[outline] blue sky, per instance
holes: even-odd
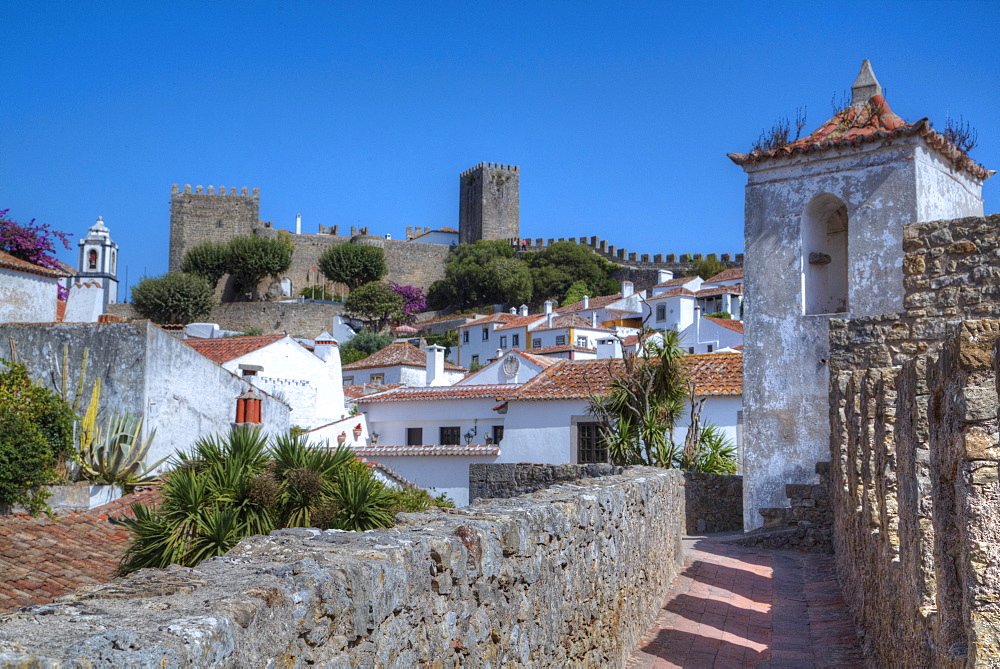
[[[971,155],[991,170],[1000,167],[1000,59],[996,55],[1000,2],[878,2],[830,4],[809,2],[601,3],[385,3],[309,2],[198,3],[30,2],[3,0],[0,10],[6,45],[0,64],[0,82],[6,95],[0,119],[0,204],[17,220],[37,219],[80,238],[100,214],[121,247],[121,279],[127,265],[130,282],[167,271],[170,184],[260,187],[262,218],[289,229],[302,213],[304,232],[315,232],[318,224],[363,227],[400,239],[406,226],[457,226],[458,173],[482,161],[521,165],[521,230],[525,237],[598,236],[639,253],[741,252],[744,174],[724,154],[747,149],[763,128],[805,106],[809,132],[832,115],[831,99],[848,91],[863,58],[870,58],[894,111],[910,122],[926,116],[943,128],[947,115],[964,117],[979,130],[979,146]],[[997,212],[1000,192],[996,177],[984,189],[987,213]],[[75,266],[75,249],[60,256]]]

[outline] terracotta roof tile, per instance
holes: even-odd
[[[210,339],[186,339],[182,341],[187,344],[209,359],[221,364],[265,347],[288,336],[284,334],[230,337]]]
[[[130,504],[137,502],[154,504],[158,501],[159,488],[149,487],[88,512],[53,518],[17,515],[4,517],[0,523],[0,573],[4,578],[0,585],[0,612],[9,612],[23,606],[45,604],[82,586],[106,582],[112,579],[121,557],[131,537],[131,531],[108,520],[130,515]]]
[[[725,294],[743,294],[743,284],[736,284],[732,285],[711,288],[700,290],[694,293],[697,297],[702,297]]]
[[[426,367],[426,352],[408,343],[402,342],[396,342],[362,359],[343,366],[343,372],[372,368],[399,366]],[[444,369],[449,371],[466,372],[464,368],[449,362],[444,361]]]
[[[0,267],[35,274],[52,278],[61,278],[71,274],[58,269],[51,269],[37,265],[13,256],[3,251],[0,251]]]
[[[412,401],[454,400],[469,399],[494,398],[510,394],[512,390],[521,386],[517,384],[491,384],[486,385],[451,386],[437,387],[401,387],[392,391],[362,398],[358,398],[358,404],[365,404]]]
[[[583,361],[566,361],[560,366],[540,374],[508,397],[509,401],[579,399],[607,392],[612,380],[612,370],[622,368],[622,360],[587,360]],[[738,395],[742,393],[742,355],[738,353],[716,353],[684,356],[689,376],[694,382],[696,395]]]
[[[545,314],[534,314],[536,315],[523,316],[519,316],[511,320],[496,328],[497,331],[521,327],[527,327],[545,318]]]
[[[677,277],[655,285],[654,288],[667,287],[675,287],[682,286],[687,283],[697,279],[697,277],[691,276],[684,276],[682,277]]]
[[[557,346],[553,346],[534,348],[531,349],[532,353],[538,355],[547,355],[552,353],[571,352],[583,352],[596,354],[597,350],[594,348],[583,347],[575,345],[559,345]]]
[[[974,161],[941,134],[934,131],[928,119],[924,118],[914,123],[907,123],[893,112],[882,95],[873,95],[867,104],[848,107],[838,112],[834,116],[808,136],[799,139],[777,149],[756,151],[746,154],[729,153],[730,160],[740,165],[751,164],[783,156],[789,156],[800,153],[824,150],[832,147],[888,140],[899,137],[919,135],[926,139],[927,143],[960,169],[964,169],[979,179],[985,179],[994,174]]]
[[[602,308],[609,304],[622,299],[622,294],[618,293],[614,295],[588,297],[588,307],[584,308],[582,300],[566,306],[556,308],[554,311],[561,313],[571,313],[579,311]]]
[[[507,323],[519,318],[517,315],[504,312],[494,313],[472,321],[457,327],[469,327],[486,324],[487,323]]]
[[[343,386],[345,397],[349,399],[353,399],[387,391],[402,387],[403,384],[375,384],[367,383],[365,384],[356,385],[352,384]]]
[[[494,456],[499,455],[500,451],[499,445],[449,445],[401,446],[384,445],[370,446],[371,445],[355,449],[356,454],[366,456]]]
[[[532,332],[540,332],[558,329],[573,328],[587,329],[597,331],[608,332],[612,332],[612,330],[601,325],[593,325],[589,319],[586,319],[575,314],[558,314],[553,319],[553,324],[552,328],[544,327],[535,328]],[[629,312],[620,312],[623,313],[631,313]]]
[[[724,319],[712,317],[702,317],[705,319],[713,322],[720,326],[734,331],[743,334],[744,330],[743,322],[738,320],[730,319]]]
[[[737,267],[724,270],[718,274],[713,276],[703,283],[711,283],[725,281],[740,280],[744,279],[744,269],[741,267]]]
[[[681,287],[677,287],[672,289],[655,295],[646,300],[654,300],[665,297],[670,297],[682,295],[695,297],[696,293],[686,288]]]

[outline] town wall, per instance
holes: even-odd
[[[402,514],[396,528],[362,533],[293,529],[245,539],[224,557],[211,559],[194,568],[152,569],[76,592],[51,605],[27,608],[0,618],[0,665],[32,666],[76,663],[115,666],[356,666],[586,666],[623,667],[633,648],[654,619],[671,580],[679,571],[684,496],[681,472],[634,467],[621,474],[548,489],[521,498],[489,501],[468,509]]]
[[[1000,488],[997,470],[998,449],[997,352],[1000,324],[996,319],[1000,314],[1000,241],[997,234],[1000,215],[911,224],[903,230],[903,313],[831,322],[830,353],[831,496],[834,508],[834,541],[839,579],[847,602],[860,627],[867,656],[878,666],[996,666],[1000,661],[1000,569]]]
[[[333,332],[333,318],[341,313],[342,305],[311,302],[234,302],[217,305],[204,322],[218,323],[221,329],[239,332],[244,332],[253,328],[261,328],[263,334],[274,334],[287,333],[297,337],[313,338],[325,331]],[[135,319],[141,318],[132,304],[109,304],[109,312],[122,318]]]

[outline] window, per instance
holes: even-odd
[[[456,426],[440,427],[440,445],[456,445],[460,444],[460,428]]]
[[[607,450],[600,436],[599,428],[599,424],[595,422],[577,424],[578,458],[578,464],[600,463],[604,463],[608,461]]]
[[[479,364],[480,359],[479,355],[473,355],[471,359],[471,362],[475,364]]]
[[[504,433],[504,426],[500,425],[496,425],[492,427],[493,439],[493,444],[498,444],[502,441]]]
[[[464,329],[462,335],[462,342],[464,343],[468,343],[469,341],[469,331],[468,329]]]
[[[694,347],[689,347],[688,349],[688,353],[690,354],[694,354],[695,350]]]
[[[375,384],[384,384],[384,374],[370,374],[370,383]]]
[[[406,445],[411,446],[418,446],[423,445],[422,428],[407,428],[406,433]]]
[[[580,347],[588,347],[588,341],[586,337],[584,336],[578,336],[576,339],[576,345]]]
[[[488,341],[489,337],[489,331],[488,327],[483,327],[482,330],[482,340],[484,341]]]
[[[666,316],[666,307],[663,303],[656,306],[656,320],[661,321],[665,320]]]
[[[88,254],[88,270],[97,270],[97,259],[98,255],[96,250],[91,249]]]
[[[343,381],[344,385],[353,385],[354,381],[354,377],[352,376],[345,376],[344,378],[343,376]]]
[[[499,346],[502,348],[506,348],[507,344],[507,336],[500,336],[499,341]]]
[[[555,339],[555,344],[558,345],[564,345],[568,342],[567,341],[566,335],[557,335]]]
[[[713,351],[713,345],[709,344],[707,346],[707,351],[708,353],[712,353]]]
[[[513,334],[511,335],[512,343],[512,347],[516,347],[520,345],[520,339],[519,334]]]
[[[532,348],[540,348],[541,346],[541,339],[539,338],[533,338],[532,341]]]

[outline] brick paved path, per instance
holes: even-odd
[[[630,669],[669,667],[864,667],[855,631],[834,575],[833,556],[733,546],[719,536],[692,540],[683,572],[676,578],[652,629],[643,638],[627,664]]]

